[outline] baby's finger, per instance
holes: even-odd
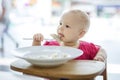
[[[36,40],[39,41],[43,41],[43,36],[41,34],[37,34],[36,36]]]
[[[33,36],[34,40],[39,41],[43,41],[43,36],[40,34],[36,34]]]
[[[99,58],[98,57],[97,61],[103,61],[103,59]]]
[[[94,60],[99,61],[105,62],[103,61],[105,60],[101,57],[98,57],[94,58]]]

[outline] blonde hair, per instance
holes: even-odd
[[[75,17],[80,21],[80,27],[84,29],[82,30],[85,30],[87,32],[89,28],[90,24],[90,20],[87,14],[88,13],[83,12],[85,11],[77,10],[71,10],[65,13],[66,14],[71,14]]]

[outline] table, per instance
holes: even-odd
[[[12,63],[11,62],[10,68],[15,71],[22,72],[23,74],[27,74],[41,77],[45,78],[49,78],[51,80],[58,80],[62,78],[66,78],[72,80],[94,80],[95,77],[103,72],[105,68],[105,63],[97,61],[89,60],[72,60],[60,66],[56,67],[49,68],[45,68],[37,66],[35,66],[31,64],[24,60],[20,60],[22,59],[16,61]]]

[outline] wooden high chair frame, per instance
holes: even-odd
[[[102,73],[101,75],[103,76],[103,80],[107,80],[107,62],[105,62],[105,69]]]
[[[103,76],[103,80],[107,80],[107,70],[106,67],[104,71],[101,75]]]

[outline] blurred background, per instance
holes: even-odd
[[[108,72],[108,80],[119,80],[120,72],[120,57],[119,59],[120,53],[120,5],[120,0],[5,0],[6,7],[7,13],[7,17],[10,21],[8,25],[7,26],[0,24],[0,76],[1,80],[6,80],[10,79],[17,80],[33,80],[31,79],[38,80],[42,80],[42,78],[32,77],[28,76],[18,75],[13,74],[14,72],[9,69],[9,67],[10,63],[17,59],[11,55],[10,51],[16,48],[31,46],[32,44],[32,40],[26,40],[26,38],[32,38],[34,34],[39,32],[44,34],[45,38],[51,38],[50,35],[52,33],[56,33],[56,29],[59,23],[59,19],[63,12],[72,9],[79,9],[84,11],[88,13],[90,17],[91,22],[89,31],[88,32],[82,39],[83,40],[95,43],[96,44],[101,45],[106,51],[108,55],[107,64],[109,65],[107,66]],[[3,27],[7,27],[6,28],[3,32]],[[101,78],[97,78],[96,80],[101,80]]]

